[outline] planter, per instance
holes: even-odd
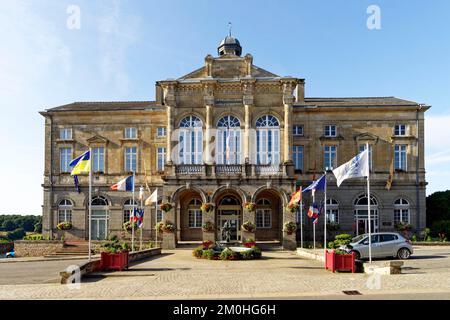
[[[244,243],[244,246],[248,248],[253,248],[251,247],[256,246],[256,242],[248,242]]]
[[[353,252],[350,254],[338,254],[333,250],[326,250],[325,259],[325,268],[333,272],[338,271],[350,271],[355,274],[355,253]]]
[[[124,251],[126,252],[116,253],[112,253],[102,252],[101,255],[101,269],[104,270],[116,270],[121,271],[125,269],[128,269],[129,261],[129,255],[128,251]]]

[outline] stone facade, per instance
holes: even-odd
[[[278,76],[254,65],[252,55],[240,56],[242,49],[236,39],[228,36],[219,46],[219,57],[207,56],[202,67],[178,79],[156,82],[156,101],[74,103],[47,110],[41,113],[46,119],[45,166],[43,218],[43,233],[54,234],[63,209],[70,210],[73,229],[65,232],[65,239],[87,239],[88,175],[79,176],[81,193],[76,192],[71,175],[61,170],[61,148],[71,150],[74,158],[90,148],[104,148],[103,171],[93,173],[93,197],[100,197],[104,204],[94,209],[107,222],[96,221],[94,227],[98,238],[112,233],[129,236],[122,231],[126,201],[132,197],[132,193],[110,191],[110,186],[130,174],[125,168],[125,149],[136,147],[136,186],[148,186],[146,196],[157,188],[162,202],[172,203],[173,209],[161,215],[163,220],[173,222],[177,232],[158,236],[166,247],[172,247],[181,241],[222,240],[225,236],[223,226],[229,226],[233,242],[255,237],[259,241],[277,241],[287,248],[296,248],[296,234],[290,235],[283,231],[284,223],[299,220],[299,216],[286,210],[291,195],[300,185],[305,187],[327,169],[324,152],[328,146],[335,148],[334,168],[358,154],[361,145],[369,144],[372,149],[371,187],[377,214],[373,223],[377,231],[393,230],[395,202],[402,198],[401,210],[407,210],[410,223],[416,231],[423,230],[425,223],[424,114],[429,106],[392,97],[366,98],[305,98],[305,79]],[[356,200],[367,191],[365,179],[348,180],[338,189],[333,175],[328,173],[328,196],[333,199],[341,230],[353,233],[364,232],[368,219],[354,214],[360,209]],[[156,209],[153,205],[146,207],[143,232],[144,239],[155,238]],[[395,145],[405,146],[406,166],[403,170],[392,171]],[[253,233],[241,232],[241,225],[248,221],[257,225]],[[312,228],[309,219],[304,215],[305,237],[310,237]],[[209,202],[215,207],[211,213],[202,213],[200,205]],[[214,231],[203,231],[201,227],[207,220],[214,225]],[[126,128],[135,128],[137,135],[131,138],[124,135]],[[61,129],[70,129],[71,137],[61,137]],[[61,200],[70,200],[71,208],[61,208]],[[244,203],[256,203],[256,209],[252,211],[246,209]],[[320,238],[324,223],[321,218],[317,231]],[[385,188],[390,176],[393,183],[389,191]],[[306,194],[304,214],[311,200]],[[399,124],[403,130],[399,135],[394,130]],[[165,150],[164,158],[157,158],[160,150]],[[293,152],[294,146],[302,151],[300,155]],[[335,128],[331,135],[327,126]]]

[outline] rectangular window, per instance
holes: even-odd
[[[407,145],[395,145],[394,148],[395,157],[394,158],[394,168],[397,170],[407,171]]]
[[[330,223],[339,223],[339,214],[338,209],[327,209],[327,222]]]
[[[294,125],[293,128],[293,135],[296,136],[303,136],[304,134],[303,129],[303,125]]]
[[[164,214],[162,210],[161,209],[157,209],[156,218],[157,222],[156,220],[157,223],[163,221],[164,219]]]
[[[257,209],[256,214],[256,227],[259,228],[271,228],[272,209]]]
[[[157,130],[157,137],[165,137],[166,135],[166,127],[158,127]]]
[[[394,212],[394,224],[399,224],[397,223],[401,222],[409,224],[410,222],[410,220],[409,209],[395,209]]]
[[[134,127],[128,127],[130,128],[125,128],[125,139],[137,139],[137,129]]]
[[[125,209],[123,212],[123,223],[129,222],[130,220],[132,209]]]
[[[59,223],[64,222],[72,222],[72,210],[70,209],[59,209],[58,212],[58,221]]]
[[[303,172],[303,153],[304,147],[302,146],[295,146],[294,144],[293,149],[293,159],[295,170],[302,170]]]
[[[129,147],[125,148],[125,168],[124,168],[126,172],[136,172],[137,166],[137,147]]]
[[[406,134],[406,125],[404,124],[397,124],[395,125],[394,134],[396,136],[405,136]]]
[[[62,140],[72,140],[72,129],[70,128],[61,128],[60,130],[60,134],[59,139]]]
[[[157,171],[160,172],[164,171],[164,167],[166,159],[166,148],[162,147],[158,148],[157,149]]]
[[[202,214],[200,209],[192,209],[190,210],[189,211],[189,228],[201,228],[202,226]]]
[[[336,160],[337,150],[337,146],[325,146],[324,149],[324,169],[329,170],[333,170],[331,169],[336,168]]]
[[[71,171],[69,164],[72,160],[72,148],[68,147],[62,147],[64,148],[60,148],[60,172],[63,173],[67,173]]]
[[[95,147],[97,148],[92,148],[93,158],[93,164],[92,168],[93,172],[105,172],[104,167],[104,147]]]
[[[336,125],[327,125],[323,128],[325,129],[324,132],[325,137],[336,137],[337,135]]]
[[[373,154],[373,146],[369,144],[369,167],[371,172],[373,169],[373,160],[372,162]],[[359,145],[359,152],[363,152],[366,148],[366,144],[363,144]]]

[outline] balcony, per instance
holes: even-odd
[[[187,178],[191,176],[200,177],[205,177],[209,178],[214,177],[230,177],[234,176],[253,177],[283,176],[287,175],[287,165],[263,165],[241,164],[232,164],[228,165],[220,164],[205,165],[189,164],[182,164],[180,165],[168,165],[166,168],[166,178],[175,177],[185,177]]]

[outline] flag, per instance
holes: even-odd
[[[81,190],[79,184],[78,176],[76,175],[72,176],[74,177],[74,182],[76,190],[79,193],[81,193]]]
[[[141,186],[139,190],[139,195],[138,199],[141,201],[145,200],[144,199],[144,188]]]
[[[72,160],[69,164],[70,167],[72,167],[71,175],[74,176],[74,175],[78,175],[82,173],[89,173],[91,164],[90,157],[90,151],[87,151],[77,158]]]
[[[157,201],[157,189],[155,189],[153,193],[145,200],[145,205],[151,205],[152,203],[156,203]]]
[[[300,186],[300,188],[297,192],[293,193],[293,194],[289,203],[290,204],[297,204],[301,201],[302,197],[302,189]]]
[[[131,191],[134,189],[134,185],[133,176],[128,176],[117,183],[111,186],[110,189],[116,191]]]
[[[339,187],[343,181],[349,178],[360,177],[369,177],[369,153],[368,149],[366,149],[346,163],[337,168],[333,170],[333,174],[334,174],[337,180],[337,186]]]
[[[391,189],[394,176],[394,159],[392,158],[391,160],[389,173],[388,180],[387,180],[385,188],[388,190],[390,190]]]
[[[317,213],[313,218],[313,224],[317,224],[318,222],[318,220],[323,211],[324,207],[323,204],[317,209]]]
[[[303,190],[303,192],[307,192],[310,191],[315,192],[315,190],[325,190],[326,176],[327,175],[322,175],[318,180],[314,181],[313,182],[312,184]]]
[[[317,217],[319,213],[318,208],[318,207],[317,203],[313,203],[312,207],[311,205],[307,213],[307,216],[311,218],[313,218]]]
[[[138,228],[142,228],[143,227],[144,209],[139,209],[135,208],[134,218],[134,222],[138,222],[137,223]]]

